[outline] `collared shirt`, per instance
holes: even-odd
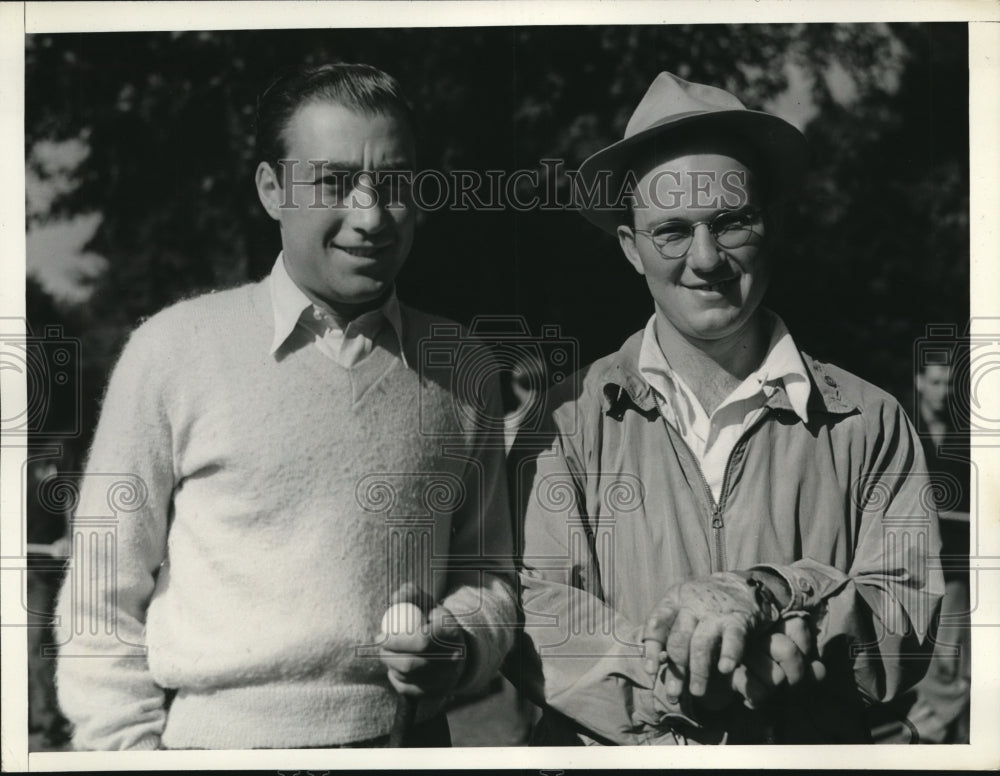
[[[288,273],[283,260],[283,253],[279,253],[270,276],[271,297],[274,319],[274,335],[269,353],[273,355],[289,338],[298,326],[310,334],[314,345],[328,357],[345,368],[349,368],[363,359],[371,352],[375,340],[386,320],[391,325],[400,343],[399,351],[403,362],[407,366],[403,345],[404,341],[399,303],[394,289],[380,308],[366,312],[344,325],[328,310],[314,303],[296,284]]]
[[[807,410],[810,382],[799,352],[786,326],[776,314],[765,310],[771,333],[766,355],[760,366],[745,379],[709,416],[692,390],[671,367],[659,347],[655,329],[655,313],[650,319],[644,331],[638,362],[639,371],[652,388],[661,414],[680,434],[696,458],[714,497],[718,502],[729,457],[743,432],[753,425],[764,411],[764,405],[779,383],[783,385],[793,409],[805,423],[808,419]]]

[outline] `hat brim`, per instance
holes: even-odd
[[[587,219],[606,232],[615,234],[626,212],[625,206],[614,207],[630,163],[653,144],[669,154],[671,133],[677,135],[683,127],[686,135],[693,129],[726,130],[737,141],[743,141],[755,152],[772,188],[788,196],[798,189],[808,162],[808,144],[801,132],[783,119],[764,112],[744,110],[725,110],[672,116],[628,138],[618,141],[588,157],[581,165],[577,173],[574,192],[578,210]],[[605,170],[609,171],[606,183],[594,181]]]

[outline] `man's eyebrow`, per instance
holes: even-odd
[[[656,229],[662,226],[676,225],[689,226],[694,223],[705,221],[711,221],[718,217],[726,215],[757,214],[764,214],[764,208],[749,203],[735,208],[728,208],[724,207],[716,210],[706,219],[697,219],[678,216],[672,216],[653,224],[649,225],[649,229]]]
[[[319,181],[328,179],[342,180],[345,175],[353,175],[364,171],[377,172],[411,172],[414,166],[411,160],[402,158],[387,161],[372,168],[365,168],[352,163],[345,162],[327,161],[313,166],[314,180]]]
[[[314,179],[318,181],[328,178],[341,178],[345,175],[350,175],[360,171],[361,168],[353,164],[342,162],[337,162],[325,161],[320,164],[313,164],[313,171]]]
[[[392,157],[382,160],[379,166],[379,169],[385,169],[389,170],[394,169],[403,169],[412,168],[414,165],[414,160],[407,156],[400,156],[398,157]]]

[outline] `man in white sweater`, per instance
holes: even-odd
[[[419,745],[448,745],[442,698],[489,681],[509,648],[515,616],[503,439],[479,419],[502,416],[496,386],[488,384],[485,396],[456,396],[444,372],[421,369],[422,345],[453,348],[453,365],[478,350],[452,324],[418,312],[397,301],[393,282],[411,248],[416,210],[404,185],[380,172],[413,170],[412,118],[393,78],[365,65],[330,65],[283,75],[262,95],[258,108],[256,183],[261,203],[281,227],[282,251],[265,281],[177,303],[154,316],[134,331],[110,380],[74,515],[74,562],[60,598],[59,697],[80,749],[267,748],[385,745],[399,692],[420,698],[412,739]],[[382,616],[400,587],[423,590],[427,626],[415,633],[381,633]]]

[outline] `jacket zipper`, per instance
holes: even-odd
[[[710,525],[713,539],[714,553],[710,552],[711,569],[712,573],[727,570],[728,564],[726,553],[723,512],[727,496],[732,463],[736,453],[744,447],[749,436],[755,431],[769,411],[766,409],[738,438],[727,459],[720,494],[720,502],[716,502],[701,467],[693,453],[678,431],[670,427],[685,449],[698,473],[707,499],[712,509]],[[664,424],[671,425],[664,419]]]
[[[690,447],[679,433],[664,419],[664,423],[669,429],[668,433],[674,434],[687,454],[692,465],[697,472],[702,485],[704,494],[711,508],[711,515],[710,524],[714,553],[710,548],[710,557],[711,573],[724,570],[723,556],[725,552],[724,539],[722,532],[724,525],[722,517],[722,506],[716,502],[700,465],[696,457]],[[732,452],[724,473],[722,495],[722,501],[725,497],[725,489],[728,483],[729,475],[729,468],[732,457]]]
[[[676,434],[698,473],[706,496],[712,507],[712,519],[711,526],[715,553],[710,552],[712,573],[727,570],[728,564],[725,545],[723,511],[728,493],[732,462],[737,452],[742,450],[750,436],[771,411],[765,406],[765,410],[738,438],[727,459],[720,494],[720,501],[716,503],[701,467],[690,448],[679,433]],[[762,744],[774,744],[776,740],[774,719],[769,716],[764,720],[765,726]],[[671,427],[668,433],[677,431]],[[670,426],[664,418],[665,425]]]
[[[701,468],[692,452],[691,456],[697,469],[707,498],[712,509],[710,525],[714,548],[714,553],[710,553],[711,567],[712,573],[724,570],[726,565],[724,558],[725,551],[723,530],[724,526],[722,515],[722,501],[725,497],[725,489],[728,482],[728,474],[729,464],[728,460],[725,470],[721,495],[719,504],[716,502]]]

